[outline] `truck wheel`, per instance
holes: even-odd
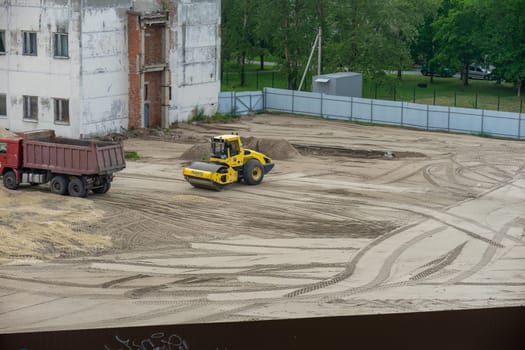
[[[108,192],[111,187],[111,183],[106,180],[104,180],[104,183],[102,187],[92,189],[93,193],[98,194],[104,194]]]
[[[68,186],[69,194],[74,197],[86,197],[87,193],[87,187],[84,180],[78,177],[73,177],[75,178],[71,179]]]
[[[67,195],[68,193],[68,180],[65,176],[59,175],[53,177],[50,183],[50,189],[52,193],[62,195]]]
[[[244,179],[246,184],[255,185],[259,184],[263,180],[264,174],[263,168],[261,164],[258,160],[252,159],[247,162],[244,167],[243,174]]]
[[[3,183],[6,188],[11,190],[15,190],[19,187],[18,186],[16,178],[16,174],[12,171],[7,171],[3,176]]]

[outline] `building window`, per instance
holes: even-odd
[[[32,55],[36,56],[37,54],[37,33],[35,32],[23,32],[23,54],[26,55]]]
[[[6,52],[5,35],[5,31],[1,30],[0,31],[0,54],[5,54]]]
[[[65,99],[54,99],[54,118],[55,122],[60,123],[69,123],[69,100]]]
[[[0,154],[4,154],[7,153],[7,144],[5,143],[0,143]]]
[[[6,116],[7,114],[6,94],[0,94],[0,116]]]
[[[68,34],[66,33],[55,33],[54,36],[54,56],[56,57],[60,57],[65,58],[69,57],[68,52]]]
[[[24,119],[37,120],[38,118],[38,97],[34,96],[23,96],[23,113]]]

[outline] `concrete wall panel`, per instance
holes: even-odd
[[[82,57],[85,58],[101,57],[106,56],[123,56],[126,51],[126,34],[123,29],[118,31],[100,32],[91,32],[83,33],[82,39],[83,43],[82,52]]]
[[[7,18],[8,20],[7,11],[8,11],[7,4],[4,2],[3,2],[0,0],[0,29],[1,27],[4,31],[7,27]]]
[[[201,25],[215,25],[217,22],[217,18],[220,14],[220,9],[218,8],[219,2],[217,1],[192,1],[194,2],[185,5],[182,10],[182,15],[184,23],[191,26],[194,25],[200,26]]]
[[[53,96],[67,98],[71,97],[73,85],[69,75],[65,74],[61,75],[54,75],[52,81],[50,81],[50,75],[45,73],[23,72],[9,72],[10,92],[14,95]]]
[[[134,1],[132,0],[84,0],[84,7],[87,8],[92,8],[96,9],[103,8],[130,8],[132,5]]]
[[[126,14],[129,7],[120,8],[116,8],[108,6],[97,8],[84,8],[83,13],[82,32],[85,33],[110,32],[123,30],[123,26],[127,24],[127,16]]]
[[[96,98],[104,96],[106,97],[111,96],[117,96],[128,94],[128,83],[127,79],[123,79],[123,72],[109,72],[98,74],[85,74],[83,77],[83,92],[84,98]]]
[[[87,8],[83,10],[82,35],[82,105],[80,134],[85,137],[94,135],[121,131],[121,126],[127,127],[129,83],[128,78],[127,33],[127,10],[123,8],[115,8],[109,5],[99,5],[91,0],[90,5],[94,8]],[[119,6],[129,6],[124,2],[114,2]]]
[[[170,110],[170,122],[172,123],[176,121],[185,121],[191,118],[192,112],[195,107],[199,106],[203,108],[206,115],[212,115],[217,111],[218,99],[218,92],[220,89],[220,82],[217,81],[212,83],[188,86],[182,88],[174,89],[173,94],[174,100],[173,98]]]
[[[216,25],[202,25],[198,26],[185,26],[185,39],[184,37],[185,44],[188,48],[193,47],[204,47],[209,46],[214,47],[217,42],[216,36],[217,30]]]
[[[185,54],[185,61],[188,65],[188,63],[203,63],[203,62],[215,64],[217,57],[217,46],[209,46],[207,47],[187,47]]]
[[[202,105],[207,114],[212,114],[216,111],[220,89],[220,37],[219,33],[220,21],[220,0],[181,0],[177,2],[178,10],[172,18],[171,45],[169,62],[171,69],[172,93],[173,97],[170,104],[170,122],[186,120],[191,116],[191,111],[198,105]]]
[[[218,77],[216,75],[216,65],[212,62],[207,62],[205,63],[198,63],[185,66],[185,80],[184,82],[186,86],[196,84],[209,83],[217,81]]]
[[[83,75],[92,75],[111,72],[118,72],[127,71],[127,63],[120,59],[120,57],[110,56],[102,56],[98,57],[88,57],[83,59],[82,70]]]
[[[114,96],[88,99],[84,100],[83,105],[82,126],[81,124],[80,133],[83,137],[87,137],[121,131],[127,128],[128,104],[127,95],[118,97]]]

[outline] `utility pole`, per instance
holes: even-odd
[[[310,53],[302,78],[300,82],[299,88],[296,90],[300,91],[304,83],[305,77],[306,79],[307,72],[310,66],[312,58],[316,48],[317,46],[318,54],[318,75],[322,74],[321,73],[322,67],[321,63],[322,57],[322,29],[320,26]]]
[[[321,75],[322,65],[322,28],[321,26],[319,27],[318,38],[319,38],[318,43],[318,75]]]

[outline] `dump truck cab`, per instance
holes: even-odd
[[[22,155],[22,151],[21,138],[0,138],[0,175],[4,175],[7,171],[14,171],[18,178],[18,170],[22,165],[23,158]]]

